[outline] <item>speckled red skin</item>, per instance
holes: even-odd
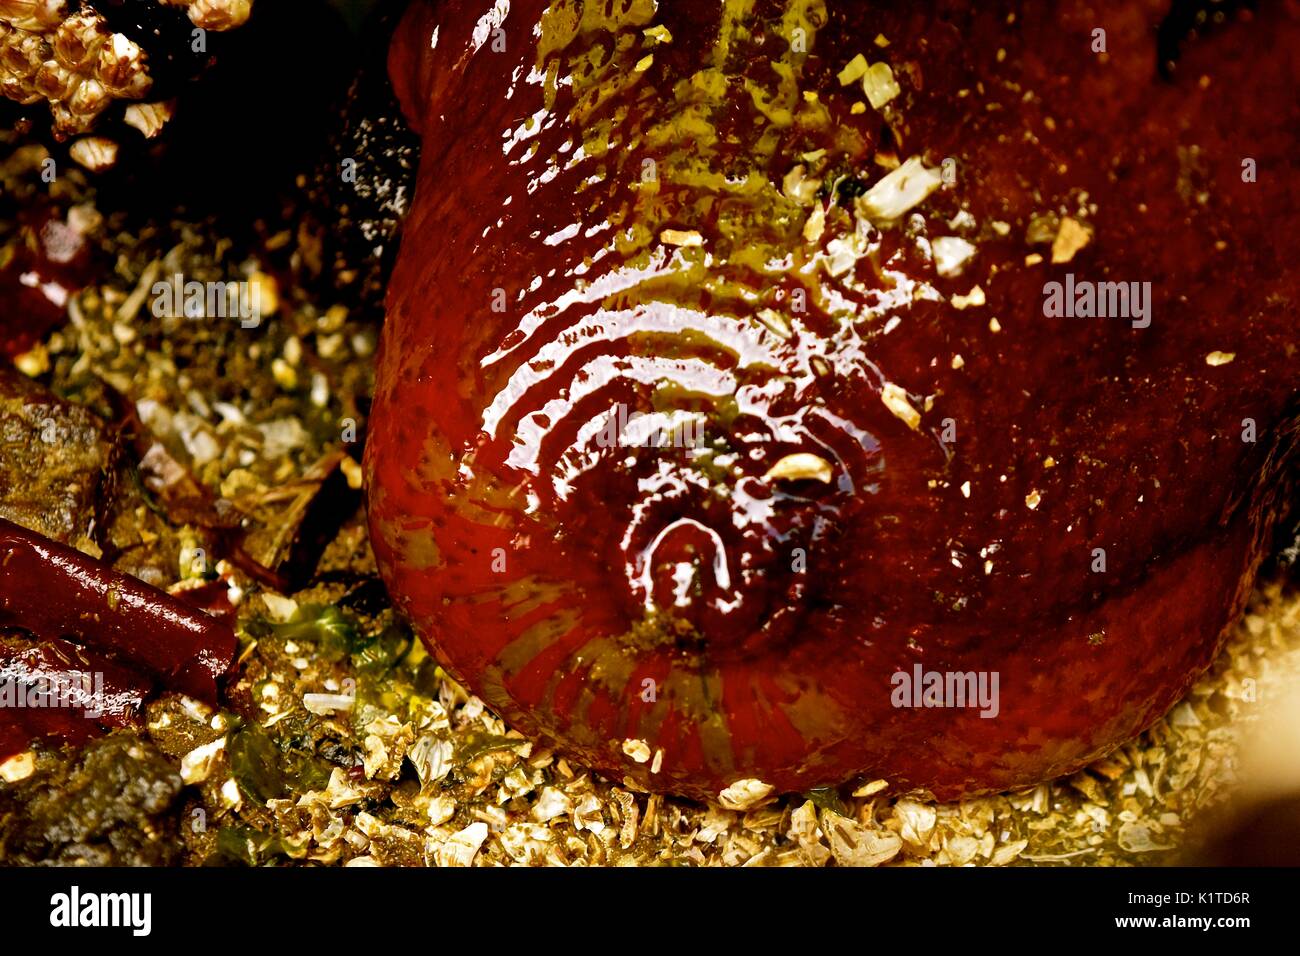
[[[511,4],[505,53],[470,51],[473,28],[490,3],[416,4],[399,30],[389,64],[405,108],[425,140],[418,185],[392,284],[366,461],[373,545],[390,592],[443,664],[514,725],[617,779],[630,776],[649,788],[708,798],[739,778],[757,778],[784,792],[873,776],[947,797],[1032,784],[1078,768],[1156,721],[1208,665],[1242,609],[1277,511],[1297,418],[1295,225],[1299,208],[1300,28],[1295,4],[1264,4],[1256,17],[1189,45],[1171,82],[1156,75],[1154,33],[1167,4],[956,4],[831,3],[799,85],[819,91],[839,124],[859,124],[869,141],[879,120],[850,114],[834,72],[883,33],[891,64],[916,63],[901,96],[907,154],[958,159],[959,180],[918,207],[931,238],[963,207],[983,226],[972,269],[945,279],[899,228],[878,237],[878,259],[950,296],[981,283],[989,304],[959,311],[944,301],[914,301],[888,334],[880,322],[833,345],[858,361],[762,405],[754,418],[707,424],[746,455],[727,487],[773,503],[773,520],[756,530],[735,515],[736,499],[657,501],[637,483],[663,463],[675,477],[690,470],[679,453],[608,454],[556,496],[557,451],[541,441],[537,475],[509,462],[520,417],[567,393],[545,384],[515,396],[500,423],[484,427],[494,396],[550,342],[565,342],[563,385],[602,357],[655,363],[665,339],[570,342],[561,334],[581,320],[609,330],[616,319],[597,304],[555,311],[529,333],[519,332],[525,315],[580,286],[571,270],[609,239],[587,234],[631,195],[612,165],[613,191],[578,192],[592,160],[542,181],[549,156],[582,134],[568,123],[564,87],[532,159],[502,155],[503,137],[544,106],[540,85],[523,82],[537,58],[532,34],[542,3]],[[706,540],[666,539],[654,563],[694,560],[703,587],[680,612],[697,636],[650,646],[622,637],[644,614],[634,580],[651,532],[685,517],[716,531],[741,590],[723,594]],[[764,426],[799,409],[827,409],[870,435],[866,445],[822,435],[837,458],[834,485],[800,482],[792,499],[761,478],[776,459],[806,446],[768,436]],[[713,5],[663,2],[657,18],[674,36],[636,89],[654,91],[628,115],[668,108],[673,83],[700,68],[718,26]],[[1141,330],[1122,320],[1044,318],[1043,282],[1078,278],[1152,282],[1153,324]],[[932,671],[998,671],[1001,713],[892,707],[890,676],[917,663]],[[1077,210],[1084,191],[1096,237],[1066,265],[1025,266],[1027,223],[1036,212]],[[794,343],[763,345],[783,374],[826,344],[832,328],[815,308]],[[878,397],[883,379],[936,401],[913,432]],[[597,399],[650,409],[648,387],[611,374]],[[748,157],[758,130],[739,96],[729,118],[735,156]],[[731,343],[748,317],[725,317],[701,301],[691,315]],[[665,752],[658,774],[622,753],[629,737]],[[765,69],[761,47],[729,61],[728,71]],[[769,165],[778,184],[803,144],[791,143]],[[639,504],[652,516],[626,543],[620,540]],[[582,277],[589,282],[624,265],[610,254]],[[654,303],[633,313],[648,328],[667,313]],[[1089,52],[1094,27],[1107,30],[1108,56]],[[576,221],[579,235],[551,246],[541,240]],[[938,438],[948,417],[958,432],[949,457]],[[791,548],[806,549],[807,572],[790,571]],[[1242,182],[1242,158],[1257,160],[1259,182]],[[684,206],[697,196],[684,187],[663,199]],[[1231,364],[1208,366],[1210,351],[1235,352]],[[508,289],[506,310],[493,311],[493,289]],[[1094,548],[1106,549],[1106,572],[1093,572]],[[1258,441],[1241,440],[1246,418],[1257,423]],[[986,228],[993,219],[1011,224],[1005,239]],[[643,700],[643,679],[656,680],[656,701]],[[739,594],[735,612],[720,611],[719,598]]]

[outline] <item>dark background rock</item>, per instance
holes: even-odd
[[[63,401],[48,390],[10,368],[0,366],[0,516],[92,554],[98,554],[96,542],[103,504],[111,490],[119,443],[107,424],[88,408]]]
[[[151,744],[128,732],[116,734],[89,743],[74,760],[51,755],[43,756],[35,774],[16,786],[0,788],[0,858],[10,865],[169,865],[178,862],[180,853],[176,816],[183,784],[173,764]]]

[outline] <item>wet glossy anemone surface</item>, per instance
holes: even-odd
[[[1026,785],[1079,767],[1157,719],[1209,663],[1242,605],[1272,527],[1295,423],[1294,268],[1275,231],[1296,216],[1297,22],[1280,10],[1236,22],[1185,49],[1172,77],[1157,69],[1156,12],[1132,2],[1098,17],[1082,4],[908,7],[872,3],[574,4],[416,3],[399,28],[390,60],[395,86],[424,143],[419,177],[392,282],[367,459],[373,544],[392,595],[445,665],[507,719],[611,775],[647,787],[744,804],[747,794],[830,785],[864,774],[946,796]],[[897,691],[928,674],[965,675],[997,696],[978,705]],[[1125,307],[1084,306],[1074,290],[1123,282]],[[1269,176],[1244,176],[1244,157]]]

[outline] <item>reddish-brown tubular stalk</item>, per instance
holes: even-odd
[[[99,691],[93,706],[102,714],[97,723],[116,726],[137,713],[149,691],[157,685],[216,703],[218,681],[228,673],[238,644],[229,624],[206,614],[165,593],[73,549],[0,518],[0,628],[24,629],[43,643],[34,648],[5,648],[0,655],[0,674],[26,686],[39,677],[73,673],[100,676]],[[0,714],[4,742],[22,745],[25,729],[41,730],[52,718],[5,707]],[[94,727],[93,721],[83,721],[78,727]]]
[[[0,759],[20,751],[37,739],[57,739],[75,745],[107,728],[128,726],[138,720],[154,685],[150,678],[121,664],[109,656],[63,640],[45,641],[36,645],[20,645],[16,642],[0,639],[0,697],[4,706],[0,713]]]

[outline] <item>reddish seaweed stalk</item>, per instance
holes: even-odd
[[[43,642],[38,653],[3,654],[3,676],[28,684],[30,678],[92,672],[102,676],[104,690],[97,702],[100,723],[119,726],[138,711],[149,690],[157,685],[215,703],[218,682],[231,668],[237,643],[230,625],[103,563],[5,519],[0,519],[0,627],[21,628]],[[13,717],[11,708],[4,708],[9,718],[4,723],[26,726],[30,719]],[[0,734],[6,743],[13,734]],[[38,735],[43,726],[30,728]]]
[[[0,706],[5,718],[0,721],[0,758],[21,751],[32,739],[53,737],[78,744],[106,729],[128,726],[137,721],[153,688],[153,680],[101,653],[59,639],[34,645],[0,640]]]

